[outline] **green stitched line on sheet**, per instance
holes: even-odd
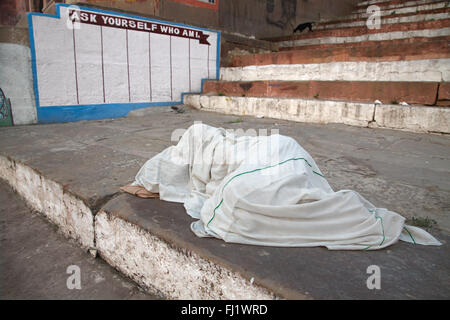
[[[416,244],[416,242],[414,238],[410,232],[405,226],[404,228],[407,232],[413,241],[414,244]]]
[[[384,243],[385,239],[385,234],[383,222],[382,218],[380,216],[376,216],[377,219],[380,219],[382,228],[382,232],[383,238],[381,242],[378,246],[380,246]],[[369,246],[365,248],[362,250],[367,250],[371,248],[373,246]]]
[[[248,174],[260,171],[278,166],[286,163],[290,161],[304,160],[307,165],[312,168],[312,165],[304,158],[293,158],[286,160],[279,163],[278,164],[256,169],[238,174],[229,179],[223,187],[222,190],[222,194],[224,189],[230,182],[236,178],[245,174]],[[223,197],[220,202],[216,207],[213,212],[213,216],[212,217],[207,224],[208,227],[209,225],[215,217],[216,211],[221,205],[223,202]],[[324,178],[324,176],[318,172],[314,171],[311,171],[315,174],[320,176]]]

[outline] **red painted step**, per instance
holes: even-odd
[[[368,42],[364,44],[350,45],[346,44],[338,45],[329,45],[309,46],[300,50],[292,50],[268,53],[237,56],[233,58],[231,66],[236,67],[240,67],[252,65],[291,64],[305,64],[334,62],[355,61],[396,61],[446,58],[450,58],[450,37],[443,37],[425,41],[411,41],[407,39],[379,42]]]
[[[441,83],[439,89],[439,91],[437,105],[442,106],[450,106],[450,83]]]
[[[376,3],[373,4],[376,5],[382,8],[387,6],[394,5],[404,5],[404,4],[415,0],[390,0],[388,1],[387,1]],[[358,4],[358,8],[363,8],[367,7],[372,4],[362,4],[367,1],[362,1]],[[432,4],[438,2],[442,2],[442,0],[430,0],[425,4]]]
[[[373,102],[380,99],[383,103],[391,103],[404,101],[410,104],[431,105],[436,104],[436,98],[438,94],[439,83],[427,82],[380,82],[358,81],[268,81],[238,82],[208,81],[203,82],[203,94],[212,93],[233,96],[260,97],[295,98],[315,98],[327,100],[339,100],[361,102]],[[445,92],[443,98],[448,97],[448,87],[445,85]]]
[[[375,41],[354,42],[350,43],[335,43],[337,44],[330,43],[310,45],[305,45],[294,47],[285,47],[279,48],[279,51],[294,51],[298,50],[321,49],[329,48],[352,47],[368,46],[389,45],[389,44],[400,45],[418,43],[432,42],[437,41],[449,41],[450,36],[443,36],[441,37],[435,37],[431,38],[425,37],[420,37],[400,39],[391,40]]]

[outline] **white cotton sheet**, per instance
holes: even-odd
[[[217,237],[227,242],[257,245],[289,247],[301,247],[324,246],[333,250],[371,250],[384,248],[400,240],[425,245],[440,245],[439,241],[422,229],[405,225],[405,218],[394,212],[374,206],[355,191],[345,190],[334,192],[310,155],[292,138],[280,135],[262,136],[237,136],[222,129],[196,123],[185,132],[177,145],[168,148],[145,163],[136,176],[134,184],[145,187],[150,192],[159,192],[162,200],[184,203],[187,214],[199,220],[191,224],[191,229],[198,237]]]

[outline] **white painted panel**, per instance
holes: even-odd
[[[189,45],[189,39],[177,37],[171,37],[172,45],[172,71],[173,79],[172,77],[173,93],[173,101],[181,101],[181,93],[186,93],[190,91],[190,85],[189,80],[190,76]]]
[[[114,28],[103,28],[103,48],[104,66],[105,88],[105,93],[106,103],[122,103],[129,102],[128,83],[127,53],[126,36],[126,30]]]
[[[61,26],[61,20],[44,18],[33,16],[33,26],[36,55],[39,101],[40,106],[48,106],[73,105],[77,104],[77,95],[75,75],[74,49],[73,42],[73,30]]]
[[[101,34],[100,27],[86,24],[82,24],[79,29],[75,30],[76,63],[77,69],[78,95],[80,104],[99,104],[104,103],[103,90],[102,61]]]
[[[151,62],[151,71],[152,93],[152,102],[167,101],[171,101],[171,89],[170,46],[170,37],[157,34],[151,34],[150,40]]]
[[[191,47],[191,92],[201,92],[201,80],[208,78],[208,54],[209,46],[200,44],[198,41],[193,40],[192,39],[190,43]]]
[[[150,80],[149,57],[149,33],[129,30],[128,35],[129,60],[130,82],[130,86],[131,102],[150,102]]]
[[[201,88],[201,80],[208,78],[215,79],[217,69],[217,44],[218,34],[214,32],[200,31],[207,34],[210,45],[201,44],[198,39],[150,33],[154,29],[147,26],[142,31],[130,30],[136,27],[128,21],[134,20],[116,13],[99,12],[94,9],[83,9],[85,16],[87,11],[93,11],[95,15],[79,24],[80,29],[73,30],[67,26],[66,13],[68,9],[63,6],[57,6],[57,10],[61,9],[61,17],[33,16],[35,35],[37,84],[42,106],[58,106],[152,102],[177,102],[181,100],[181,94],[185,92],[199,92]],[[104,20],[99,19],[112,15],[117,17],[114,21],[120,21],[120,27],[92,25]],[[187,35],[194,37],[202,34],[193,32]],[[176,27],[168,30],[177,33]],[[186,26],[187,29],[200,30]],[[169,26],[171,23],[162,23]],[[131,28],[125,31],[124,27]]]

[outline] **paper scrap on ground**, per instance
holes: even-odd
[[[311,156],[292,138],[280,135],[262,136],[237,136],[222,129],[196,123],[185,132],[177,145],[168,148],[145,163],[136,176],[133,186],[141,186],[151,193],[159,193],[161,200],[183,203],[187,213],[198,221],[192,223],[191,229],[198,237],[216,237],[228,242],[257,245],[295,247],[325,246],[329,249],[370,250],[384,248],[400,240],[423,245],[441,245],[436,239],[422,229],[405,225],[405,218],[394,212],[374,206],[355,191],[345,190],[334,192]]]

